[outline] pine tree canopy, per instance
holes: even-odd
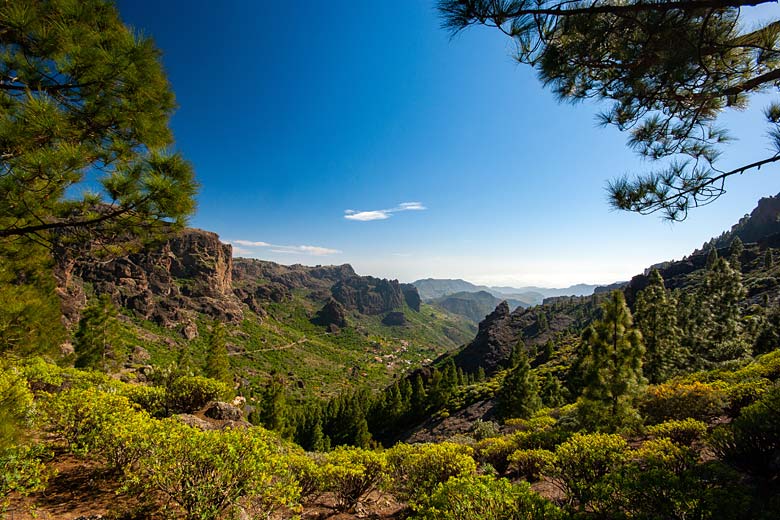
[[[610,428],[632,419],[636,414],[632,406],[632,402],[639,389],[645,382],[642,371],[642,357],[645,351],[641,334],[634,326],[632,316],[621,291],[613,291],[602,307],[602,318],[596,321],[583,332],[582,341],[585,348],[585,358],[583,362],[585,387],[579,401],[579,412],[583,426],[588,424],[600,428]]]
[[[634,316],[636,323],[642,334],[645,347],[643,374],[652,384],[659,384],[673,374],[675,370],[683,366],[686,356],[681,346],[681,338],[682,332],[678,326],[676,310],[677,302],[665,287],[662,276],[657,269],[653,269],[650,274],[648,286],[637,295]]]
[[[613,207],[647,214],[659,211],[670,220],[684,220],[689,209],[712,202],[724,193],[724,181],[730,177],[780,160],[780,104],[772,104],[765,112],[770,128],[771,150],[766,156],[728,171],[718,169],[719,146],[731,139],[727,131],[717,125],[716,118],[726,107],[746,108],[749,94],[776,89],[780,81],[780,21],[774,20],[748,31],[740,21],[742,9],[778,0],[592,0],[587,2],[559,0],[441,0],[438,5],[445,27],[455,33],[477,24],[495,27],[515,41],[518,61],[535,67],[541,79],[560,99],[574,102],[591,98],[606,101],[609,107],[599,116],[600,122],[629,133],[628,145],[643,157],[665,162],[657,171],[612,180],[608,186]]]
[[[113,4],[105,0],[26,0],[0,3],[0,238],[25,237],[47,243],[97,238],[109,243],[182,224],[193,211],[196,187],[191,166],[170,148],[173,141],[168,121],[175,107],[174,96],[159,61],[160,54],[150,39],[136,34],[123,25]]]

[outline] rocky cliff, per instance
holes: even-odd
[[[771,235],[780,233],[780,194],[768,197],[761,198],[751,213],[746,215],[728,231],[706,243],[699,252],[707,252],[711,247],[722,248],[729,247],[733,239],[738,237],[745,243],[758,242]]]
[[[525,309],[520,307],[510,313],[509,305],[503,301],[480,324],[476,337],[453,357],[455,365],[472,374],[482,367],[489,376],[505,367],[516,345],[522,341],[528,351],[529,356],[533,358],[538,354],[541,346],[561,333],[572,330],[582,330],[597,316],[600,303],[606,295],[602,295],[558,297],[550,303]]]
[[[381,314],[401,307],[403,303],[403,295],[398,282],[394,280],[379,279],[372,277],[354,277],[335,283],[331,290],[333,297],[342,304],[345,308],[369,315]]]
[[[232,246],[221,243],[215,233],[194,229],[186,229],[156,247],[149,247],[140,252],[105,261],[94,258],[74,260],[59,258],[56,273],[65,316],[69,324],[76,321],[90,291],[99,295],[108,293],[116,304],[129,310],[141,318],[153,321],[165,327],[173,327],[191,322],[192,313],[201,313],[222,321],[237,322],[244,316],[239,301],[233,293],[232,272]]]
[[[215,233],[194,229],[186,229],[160,244],[120,258],[100,260],[95,257],[77,260],[59,257],[56,272],[63,310],[68,324],[76,323],[89,295],[109,294],[114,302],[139,317],[169,328],[181,327],[186,337],[197,334],[194,324],[195,314],[201,314],[220,321],[238,323],[243,319],[245,307],[262,317],[267,304],[289,301],[296,291],[302,292],[310,302],[324,307],[315,320],[326,325],[345,326],[347,313],[380,314],[399,310],[405,302],[410,308],[419,311],[420,297],[415,287],[392,280],[358,276],[350,265],[322,266],[285,265],[254,259],[232,258],[232,247],[221,242]]]

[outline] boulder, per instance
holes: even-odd
[[[229,403],[216,401],[208,404],[203,411],[203,415],[212,419],[218,420],[241,421],[243,418],[243,414],[240,408]]]
[[[202,430],[215,430],[220,429],[220,425],[203,419],[194,415],[190,414],[179,414],[174,416],[178,420],[184,424],[188,426]]]
[[[188,340],[192,340],[197,338],[199,336],[199,332],[196,324],[192,321],[187,321],[183,326],[181,330],[181,334]]]

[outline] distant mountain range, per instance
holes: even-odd
[[[439,307],[451,313],[466,317],[476,324],[480,322],[489,314],[502,302],[506,300],[511,310],[513,310],[519,307],[525,308],[529,306],[526,302],[512,299],[503,298],[499,298],[486,291],[470,292],[463,291],[452,294],[431,300],[428,303]]]
[[[423,300],[432,300],[463,292],[474,293],[482,291],[486,292],[501,300],[515,300],[519,306],[526,307],[541,304],[545,298],[563,296],[586,296],[592,294],[599,285],[579,284],[564,288],[545,288],[533,286],[517,287],[476,285],[461,279],[441,279],[427,278],[413,282]],[[511,307],[513,302],[509,302]]]

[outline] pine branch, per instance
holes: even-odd
[[[149,200],[151,196],[147,195],[137,203],[126,207],[120,207],[113,211],[92,219],[60,221],[28,226],[0,230],[0,238],[6,238],[14,236],[20,236],[32,233],[57,229],[75,228],[91,226],[125,215],[133,211],[140,204]]]
[[[514,9],[504,10],[497,4],[491,1],[489,9],[482,9],[471,2],[457,2],[458,6],[453,6],[453,2],[447,0],[440,2],[440,11],[450,16],[450,21],[462,21],[453,25],[454,30],[459,30],[474,22],[484,23],[488,19],[504,20],[526,16],[548,16],[561,17],[581,15],[606,14],[618,15],[652,11],[686,11],[710,9],[723,9],[745,7],[752,7],[767,3],[777,3],[779,0],[690,0],[655,2],[639,2],[634,4],[622,5],[609,4],[603,5],[592,5],[588,7],[575,7],[571,8],[563,7],[570,2],[562,2],[550,8],[529,8],[521,7]],[[464,15],[471,20],[463,22]]]

